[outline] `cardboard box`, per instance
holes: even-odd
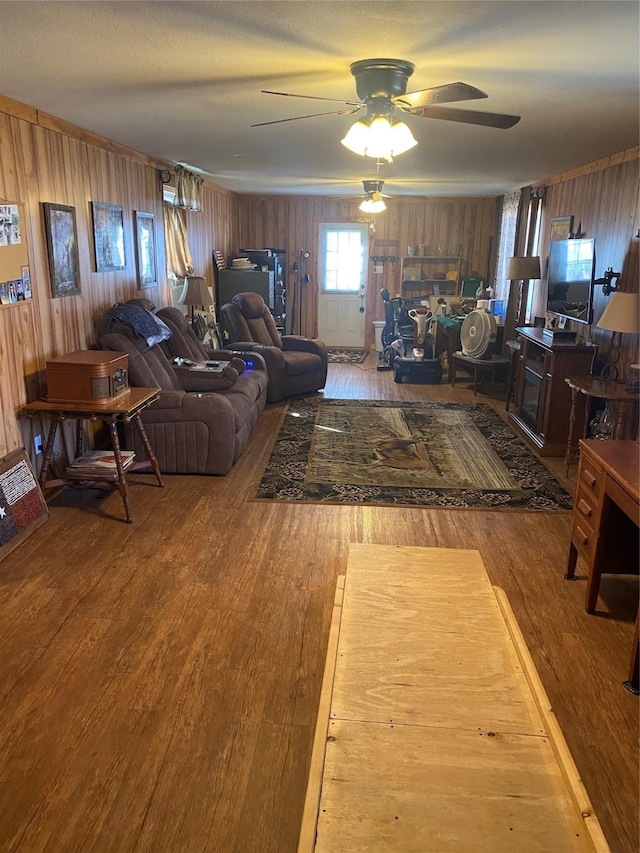
[[[47,398],[50,402],[98,404],[110,404],[129,390],[128,379],[128,354],[124,352],[80,350],[46,361],[47,385]]]

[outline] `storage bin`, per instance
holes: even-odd
[[[378,353],[383,353],[384,349],[382,341],[382,333],[384,328],[386,324],[384,321],[374,321],[373,325],[375,344],[375,348]]]

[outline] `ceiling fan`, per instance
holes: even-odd
[[[520,120],[520,116],[444,107],[439,104],[487,98],[487,94],[476,87],[460,82],[456,82],[407,93],[408,80],[415,70],[415,65],[409,61],[394,59],[367,59],[351,63],[350,70],[356,81],[356,92],[359,100],[346,100],[263,90],[265,94],[336,102],[345,104],[347,108],[331,112],[324,112],[258,123],[250,126],[257,127],[326,115],[352,115],[365,108],[370,119],[382,116],[391,120],[396,110],[419,117],[466,123],[508,130]]]
[[[381,212],[387,208],[384,199],[392,198],[387,194],[381,192],[385,181],[379,179],[366,179],[362,181],[364,196],[343,196],[337,198],[357,198],[362,201],[358,208],[364,212],[374,214]]]

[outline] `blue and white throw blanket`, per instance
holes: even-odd
[[[149,347],[171,337],[172,333],[167,325],[150,311],[138,305],[126,303],[120,303],[105,311],[104,320],[111,321],[118,320],[132,327],[137,336],[144,338]]]

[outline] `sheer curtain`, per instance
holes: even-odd
[[[496,298],[508,300],[511,282],[506,278],[510,259],[514,254],[515,241],[519,207],[521,195],[521,190],[519,189],[505,194],[503,198],[502,212],[498,242],[495,278],[493,285],[495,289]]]

